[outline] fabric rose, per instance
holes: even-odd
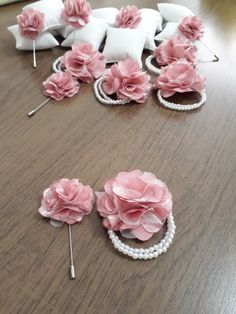
[[[19,25],[19,31],[21,35],[29,39],[34,40],[35,40],[44,29],[44,14],[37,9],[32,8],[28,8],[23,10],[21,14],[17,16],[17,20]]]
[[[93,50],[93,48],[90,44],[80,43],[74,43],[72,46],[72,50],[65,53],[61,60],[61,66],[65,68],[68,71],[75,77],[79,79],[84,82],[89,83],[101,76],[105,70],[105,58],[100,52]]]
[[[191,42],[187,39],[181,36],[176,35],[170,39],[162,42],[154,51],[154,56],[158,64],[162,66],[167,65],[179,59],[185,58],[188,62],[194,63],[196,59],[196,49]]]
[[[87,215],[91,213],[93,207],[94,197],[93,192],[89,185],[85,186],[76,179],[71,179],[63,178],[53,183],[49,188],[48,188],[43,192],[43,196],[39,210],[40,214],[45,217],[50,218],[64,222],[68,224],[73,224],[82,220],[84,215]]]
[[[105,93],[109,95],[116,94],[117,99],[127,99],[135,101],[139,103],[144,103],[147,97],[150,86],[149,82],[150,80],[150,76],[146,74],[146,72],[141,71],[137,62],[131,59],[126,59],[128,60],[118,62],[118,64],[112,65],[111,68],[106,71],[104,77],[104,81],[102,87]]]
[[[136,28],[136,27],[140,22],[142,18],[141,19],[141,14],[138,8],[134,5],[132,6],[128,5],[126,6],[121,8],[116,17],[115,24],[116,27],[121,28],[129,28],[131,29]]]
[[[190,63],[184,59],[179,60],[174,62],[167,66],[162,68],[159,76],[156,80],[154,84],[154,89],[160,89],[161,96],[165,97],[169,97],[175,94],[176,92],[181,93],[189,92],[193,91],[200,92],[204,89],[205,81],[204,77],[198,74],[194,68],[192,63]]]
[[[142,172],[139,170],[135,170],[130,172],[120,172],[116,177],[109,180],[105,183],[104,192],[97,192],[97,211],[103,218],[103,225],[108,229],[116,231],[128,231],[134,236],[140,240],[144,241],[149,239],[162,228],[164,222],[172,210],[172,196],[164,182],[156,178],[154,174],[147,172]]]
[[[203,35],[204,31],[202,22],[199,17],[195,16],[188,16],[183,19],[178,28],[182,32],[184,36],[191,40],[199,40]]]
[[[67,24],[71,25],[76,28],[80,28],[86,25],[89,21],[89,17],[91,13],[91,8],[89,3],[85,0],[65,0],[64,3],[64,8],[62,12],[62,18]]]
[[[72,75],[68,72],[59,72],[51,75],[47,80],[43,82],[44,92],[45,95],[54,99],[58,101],[61,100],[66,97],[71,97],[78,93],[79,89],[79,83],[75,80],[73,79]]]

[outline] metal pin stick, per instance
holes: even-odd
[[[52,99],[50,98],[47,99],[37,107],[33,110],[28,113],[27,115],[30,117],[32,116],[45,105]]]
[[[199,40],[204,47],[207,48],[207,49],[214,57],[215,58],[210,61],[212,62],[218,62],[219,61],[219,57],[205,44],[202,40]]]
[[[72,241],[71,226],[72,225],[68,224],[68,229],[69,239],[69,243],[70,259],[70,268],[69,266],[70,274],[70,279],[72,280],[76,278],[75,273],[75,271],[73,259],[73,252]]]
[[[36,68],[37,67],[36,60],[35,46],[35,40],[33,40],[33,67]]]

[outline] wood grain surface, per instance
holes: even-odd
[[[198,111],[186,113],[174,112],[159,106],[155,93],[151,94],[146,104],[112,108],[99,104],[94,97],[92,85],[82,84],[79,95],[58,103],[52,101],[33,117],[29,119],[26,114],[45,99],[41,83],[50,75],[52,62],[66,51],[61,48],[37,52],[38,69],[32,69],[32,53],[16,51],[13,37],[6,30],[7,26],[14,24],[23,4],[15,4],[0,8],[0,166],[1,224],[0,313],[32,313],[173,314],[236,314],[236,192],[236,2],[232,0],[180,0],[170,2],[186,5],[203,19],[206,31],[204,42],[220,56],[220,62],[200,64],[199,69],[207,78],[207,103]],[[153,172],[169,186],[174,198],[174,213],[177,231],[173,244],[167,253],[151,261],[133,261],[115,251],[95,211],[80,224],[73,226],[73,237],[75,264],[77,276],[76,280],[70,281],[68,275],[68,236],[66,227],[53,229],[38,213],[42,192],[53,180],[63,177],[78,178],[84,183],[89,184],[96,190],[102,190],[105,180],[123,170],[127,171],[139,169]],[[156,1],[113,1],[90,0],[92,7],[117,6],[135,4],[141,7],[156,8]]]

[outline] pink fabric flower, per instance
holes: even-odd
[[[194,63],[196,59],[196,49],[189,40],[184,38],[184,37],[176,35],[170,39],[162,42],[155,50],[154,53],[154,57],[155,57],[158,64],[162,66],[166,65],[183,58],[192,63]]]
[[[107,228],[116,231],[128,230],[137,238],[143,241],[150,239],[154,233],[158,232],[162,227],[164,222],[169,214],[172,210],[172,196],[164,182],[156,178],[154,174],[147,172],[142,172],[139,170],[135,170],[130,172],[120,172],[116,177],[109,180],[105,183],[104,189],[105,191],[97,194],[97,210],[103,218],[103,225]]]
[[[188,16],[186,17],[185,17],[178,27],[180,31],[184,34],[184,36],[191,40],[199,40],[203,35],[204,31],[202,22],[199,17],[195,16]]]
[[[128,60],[118,62],[118,64],[112,65],[110,69],[105,73],[104,77],[104,81],[102,86],[105,93],[109,95],[116,93],[117,99],[126,99],[133,100],[139,103],[143,103],[146,100],[150,86],[149,82],[150,80],[150,76],[140,70],[139,66],[137,62],[131,59],[126,59]]]
[[[49,188],[47,188],[43,193],[43,197],[41,203],[41,207],[39,208],[39,212],[42,216],[65,222],[65,223],[69,224],[73,224],[82,220],[84,215],[87,215],[91,213],[93,207],[94,197],[93,192],[89,185],[85,186],[76,179],[71,179],[63,178],[53,183]]]
[[[200,92],[204,89],[205,81],[204,77],[198,74],[194,68],[192,63],[190,63],[184,59],[179,60],[174,62],[167,66],[162,68],[161,73],[154,83],[154,88],[160,89],[162,97],[169,97],[173,95],[177,92],[182,93],[189,92],[193,91]]]
[[[71,97],[78,93],[79,89],[79,83],[75,80],[73,79],[72,75],[68,72],[59,72],[51,75],[47,80],[43,82],[44,89],[44,93],[45,95],[54,99],[58,101],[61,100],[66,97]]]
[[[94,51],[92,46],[90,44],[80,43],[76,43],[72,45],[72,50],[65,53],[61,61],[61,65],[67,69],[73,76],[79,79],[84,82],[88,83],[92,82],[94,78],[96,79],[104,73],[105,69],[105,59],[103,55],[98,51]]]
[[[116,17],[115,26],[119,28],[129,28],[131,29],[136,28],[136,27],[140,22],[142,18],[139,10],[135,5],[132,6],[128,5],[126,6],[121,8]]]
[[[64,3],[64,8],[62,12],[62,18],[67,24],[71,25],[76,28],[80,28],[86,25],[89,21],[89,17],[91,13],[91,8],[89,3],[85,0],[65,0]]]
[[[35,40],[44,29],[44,14],[37,9],[31,8],[25,8],[27,9],[23,10],[21,14],[17,16],[17,22],[18,20],[20,34],[25,37],[32,40]]]

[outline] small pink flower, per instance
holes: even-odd
[[[202,22],[199,17],[195,16],[188,16],[183,19],[178,28],[184,35],[186,37],[191,40],[199,40],[203,35],[204,31]]]
[[[93,192],[89,185],[85,186],[76,179],[71,179],[64,178],[55,182],[48,188],[43,192],[43,197],[41,203],[41,207],[39,208],[39,212],[42,216],[65,222],[65,223],[69,224],[73,224],[82,220],[84,215],[87,215],[91,213],[93,207],[94,197]]]
[[[54,99],[58,101],[61,100],[66,97],[71,97],[78,93],[79,89],[79,83],[75,80],[73,78],[70,72],[59,72],[51,75],[47,80],[43,82],[44,89],[44,93],[45,95]]]
[[[184,59],[180,59],[161,69],[161,73],[154,83],[154,89],[160,89],[162,97],[169,97],[175,94],[176,92],[181,93],[189,92],[193,91],[200,92],[204,89],[205,81],[204,77],[198,74],[194,68],[192,63],[190,63]]]
[[[141,71],[137,62],[131,59],[126,59],[128,60],[118,62],[118,64],[112,65],[110,69],[105,73],[104,77],[104,81],[102,86],[105,93],[109,95],[116,93],[117,99],[126,99],[133,100],[139,103],[143,103],[146,100],[150,86],[149,82],[150,80],[150,76],[146,74],[146,72]]]
[[[169,214],[172,210],[172,196],[164,182],[156,178],[154,174],[147,172],[142,172],[139,170],[135,170],[130,172],[120,172],[116,177],[109,180],[105,183],[104,189],[105,191],[97,194],[97,210],[103,218],[103,225],[107,228],[116,231],[128,230],[137,238],[143,241],[150,239],[154,233],[158,232],[162,227],[164,222]]]
[[[116,17],[115,26],[119,28],[129,28],[131,29],[136,28],[136,27],[140,22],[142,18],[139,10],[135,5],[132,6],[128,5],[126,6],[121,8]]]
[[[103,55],[98,51],[94,51],[92,46],[90,44],[80,43],[76,43],[72,45],[72,50],[65,53],[61,61],[61,65],[75,77],[79,79],[84,82],[89,83],[101,76],[105,70],[105,59]]]
[[[89,3],[85,0],[65,0],[64,3],[64,8],[62,12],[62,17],[65,22],[70,25],[71,25],[76,28],[80,28],[86,25],[89,21],[89,17],[91,13],[91,8]]]
[[[38,10],[33,8],[28,8],[24,10],[23,10],[21,14],[17,16],[17,22],[18,20],[20,34],[25,37],[32,40],[35,40],[44,29],[44,14]]]
[[[179,59],[185,58],[188,62],[194,63],[196,59],[196,53],[195,55],[196,50],[195,48],[189,40],[181,36],[176,35],[170,39],[162,42],[155,50],[154,53],[154,57],[155,57],[158,64],[162,66],[167,65]]]

